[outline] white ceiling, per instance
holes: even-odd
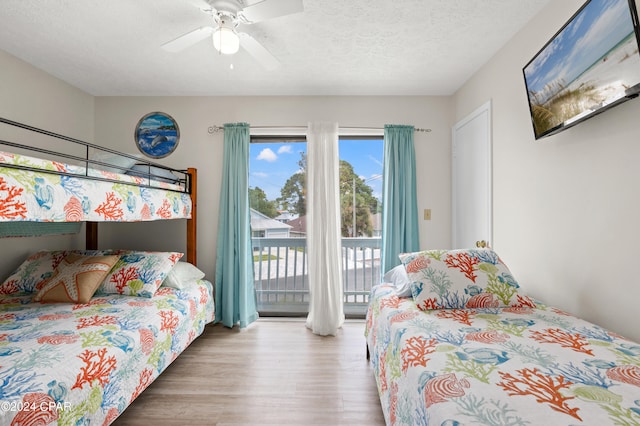
[[[7,52],[95,96],[194,95],[214,96],[261,95],[451,95],[550,0],[304,0],[304,12],[242,27],[279,59],[281,65],[276,71],[264,71],[244,50],[232,56],[218,55],[209,38],[179,53],[169,53],[160,48],[162,44],[198,27],[212,24],[210,16],[197,9],[190,0],[0,0],[0,49]]]

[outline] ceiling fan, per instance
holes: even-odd
[[[170,52],[179,52],[210,36],[217,51],[223,54],[235,54],[241,47],[257,60],[266,70],[273,70],[279,66],[279,62],[265,47],[249,34],[237,31],[238,26],[251,24],[303,11],[303,5],[302,0],[264,0],[260,1],[242,0],[189,0],[193,3],[197,3],[203,11],[210,14],[214,20],[215,26],[204,26],[191,31],[163,44],[162,48]]]

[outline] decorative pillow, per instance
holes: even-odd
[[[0,294],[11,294],[21,292],[33,293],[41,289],[45,282],[52,276],[55,269],[66,256],[73,251],[69,250],[56,250],[52,251],[42,250],[28,257],[0,286]],[[103,253],[99,251],[81,250],[77,250],[72,252],[89,255],[98,255]]]
[[[87,256],[74,253],[69,253],[62,261],[54,271],[52,276],[48,279],[34,297],[34,301],[39,302],[88,303],[91,298],[111,269],[118,262],[119,256]]]
[[[493,308],[514,306],[521,307],[525,306],[536,307],[535,303],[528,297],[518,293],[519,285],[507,267],[492,249],[467,249],[450,251],[438,250],[401,254],[400,258],[406,269],[409,278],[412,282],[412,293],[417,306],[422,310],[474,308]]]
[[[186,283],[192,282],[201,279],[205,277],[205,273],[192,264],[185,262],[177,262],[163,281],[162,286],[178,289],[183,289]]]
[[[151,298],[155,293],[177,261],[182,257],[184,253],[168,252],[148,252],[126,251],[115,251],[122,256],[104,280],[95,294],[118,294]]]
[[[401,264],[393,268],[386,273],[383,278],[384,282],[393,284],[395,287],[395,292],[398,297],[408,297],[412,296],[411,286],[412,282],[410,281],[406,271],[405,266]]]

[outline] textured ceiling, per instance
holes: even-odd
[[[265,71],[244,50],[230,57],[217,54],[208,38],[179,53],[169,53],[160,48],[162,44],[198,27],[212,24],[211,18],[186,0],[0,0],[0,49],[5,51],[95,96],[139,95],[451,95],[550,0],[304,0],[304,12],[242,27],[269,50],[282,64],[276,71]]]

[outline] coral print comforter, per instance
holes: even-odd
[[[162,286],[152,298],[115,295],[95,296],[87,305],[31,303],[32,294],[0,295],[0,425],[78,425],[82,424],[105,425],[110,423],[203,331],[205,324],[213,320],[212,286],[208,281],[196,281],[179,290]]]
[[[543,306],[478,307],[474,308],[420,310],[412,297],[399,299],[392,285],[379,285],[372,290],[367,321],[367,338],[386,422],[391,425],[618,425],[640,425],[640,345],[554,308]]]
[[[0,151],[0,222],[25,220],[32,221],[70,222],[93,221],[110,221],[121,222],[187,218],[191,217],[192,203],[189,194],[180,191],[180,186],[161,181],[153,181],[153,187],[137,186],[150,184],[147,178],[120,174],[109,171],[92,169],[86,170],[82,167]],[[5,165],[21,166],[64,173],[64,175],[12,168]],[[109,179],[115,182],[109,182],[87,179],[85,175]]]

